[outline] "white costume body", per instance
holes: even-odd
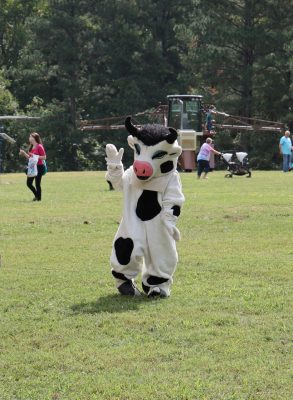
[[[111,266],[115,271],[123,274],[129,279],[135,279],[140,272],[142,273],[142,281],[145,286],[159,286],[169,295],[171,283],[173,282],[172,277],[177,265],[178,259],[175,241],[167,229],[163,221],[176,223],[177,217],[173,215],[172,207],[176,205],[181,208],[184,198],[181,188],[180,176],[176,170],[164,175],[150,180],[146,182],[138,180],[132,166],[124,172],[122,166],[111,173],[110,169],[105,178],[111,182],[115,190],[123,190],[124,198],[123,217],[114,239],[114,243],[119,237],[132,239],[134,244],[129,263],[125,265],[121,265],[117,259],[114,247],[111,256]],[[158,192],[157,198],[158,202],[162,209],[160,213],[150,220],[143,221],[137,216],[136,211],[138,201],[144,190],[146,190]],[[146,280],[151,276],[161,277],[169,280],[160,284],[152,285]]]
[[[115,237],[110,262],[111,260],[112,273],[116,280],[117,288],[121,294],[136,295],[138,291],[134,284],[134,280],[141,272],[143,290],[151,297],[159,295],[163,297],[169,296],[174,273],[178,260],[175,241],[180,239],[180,233],[176,227],[176,223],[184,200],[180,178],[176,168],[178,158],[182,150],[177,141],[177,130],[159,125],[145,125],[138,129],[131,124],[131,120],[128,116],[125,123],[126,128],[130,134],[127,139],[129,145],[134,151],[134,164],[125,171],[122,164],[123,148],[118,151],[114,145],[110,144],[106,145],[107,163],[106,179],[111,182],[115,190],[123,191],[124,198],[123,217]]]

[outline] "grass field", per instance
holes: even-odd
[[[117,295],[110,273],[109,258],[113,238],[121,216],[122,204],[121,193],[108,191],[103,172],[82,172],[78,173],[48,173],[43,180],[43,202],[34,204],[25,183],[25,174],[1,175],[0,180],[0,251],[1,257],[0,280],[0,400],[157,400],[253,400],[293,400],[293,175],[280,172],[254,172],[251,180],[240,176],[225,180],[223,171],[212,173],[208,181],[197,181],[194,174],[183,174],[182,179],[186,202],[178,225],[183,239],[178,245],[180,260],[176,273],[171,298],[163,300],[150,300],[144,297],[131,299]]]

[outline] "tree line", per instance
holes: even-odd
[[[20,170],[22,161],[18,157],[18,148],[26,145],[29,132],[38,131],[43,137],[48,155],[49,170],[104,169],[104,144],[110,141],[126,147],[126,133],[122,131],[81,132],[77,122],[84,119],[95,119],[107,116],[130,115],[166,103],[167,94],[202,94],[206,104],[214,104],[219,109],[235,115],[280,121],[293,128],[293,85],[292,81],[293,63],[293,9],[291,0],[146,0],[15,0],[1,0],[0,15],[0,114],[23,114],[42,117],[36,122],[10,122],[5,124],[5,131],[17,140],[17,146],[10,146],[7,153],[6,172]],[[278,136],[274,133],[231,133],[227,131],[217,134],[217,146],[231,148],[241,144],[249,153],[254,168],[275,168],[278,163]],[[131,155],[126,153],[126,160],[130,161]]]

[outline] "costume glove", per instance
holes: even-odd
[[[108,166],[111,167],[111,166],[114,167],[122,165],[122,159],[124,152],[124,148],[120,148],[120,149],[118,153],[116,146],[112,144],[107,144],[106,147],[106,153],[107,157],[105,158]]]
[[[176,226],[177,217],[174,216],[169,214],[170,213],[163,213],[162,216],[162,221],[168,232],[173,238],[175,241],[179,241],[181,237],[180,234],[180,232]]]

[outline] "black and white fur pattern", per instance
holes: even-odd
[[[106,179],[111,182],[115,190],[123,190],[124,198],[123,217],[115,237],[111,257],[112,274],[116,281],[117,288],[121,294],[132,295],[140,294],[134,283],[135,278],[141,271],[143,289],[150,297],[155,296],[166,297],[170,295],[170,289],[178,260],[176,241],[180,239],[180,234],[176,224],[184,199],[179,175],[176,169],[178,157],[181,153],[181,148],[178,144],[176,130],[159,125],[145,125],[138,129],[131,123],[130,116],[125,121],[126,128],[130,134],[127,142],[134,151],[134,164],[125,171],[122,163],[123,149],[117,150],[115,146],[111,144],[106,145],[107,163]]]

